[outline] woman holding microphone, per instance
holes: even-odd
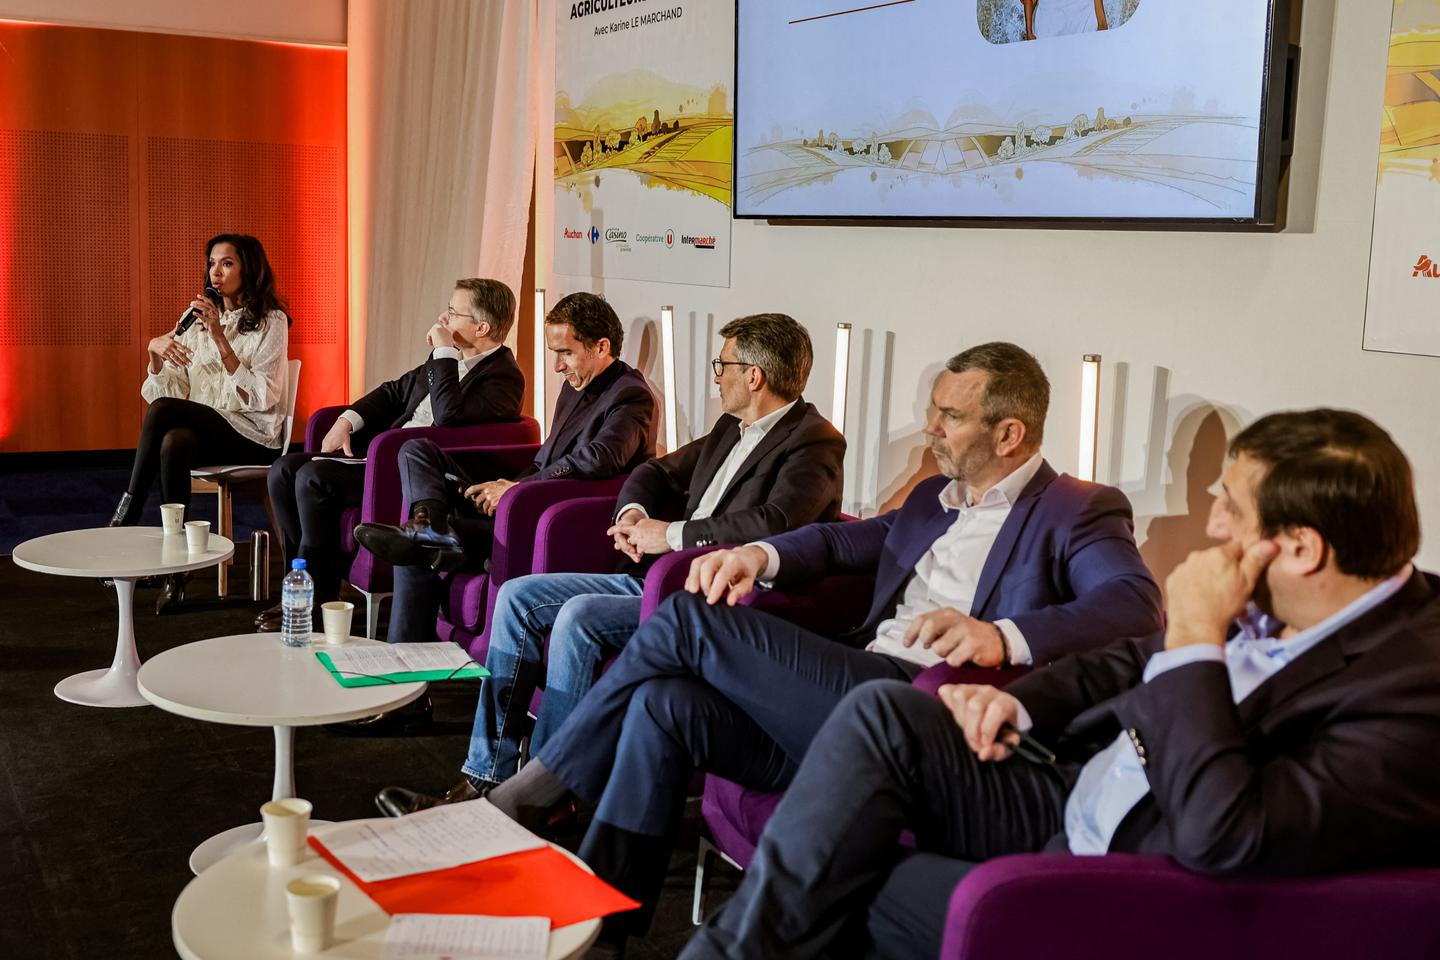
[[[149,406],[140,431],[131,478],[110,525],[135,525],[155,478],[159,477],[162,502],[189,504],[192,467],[230,463],[270,463],[283,451],[289,318],[275,292],[273,275],[261,242],[248,235],[220,234],[207,243],[208,292],[195,298],[176,328],[149,341],[147,376],[140,389]],[[181,602],[184,588],[184,575],[171,575],[157,604],[157,613]]]

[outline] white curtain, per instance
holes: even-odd
[[[519,298],[535,160],[537,101],[537,0],[352,0],[348,3],[351,388],[355,395],[414,366],[425,355],[424,334],[445,306],[456,278],[484,275],[505,281]]]

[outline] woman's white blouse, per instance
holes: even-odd
[[[176,339],[193,351],[191,365],[184,369],[163,361],[160,372],[147,375],[140,392],[148,403],[165,396],[186,399],[213,407],[242,437],[272,448],[282,447],[288,363],[288,321],[284,312],[272,310],[258,329],[243,334],[236,329],[244,314],[238,309],[221,313],[222,329],[239,361],[235,374],[227,374],[218,347],[198,321]]]

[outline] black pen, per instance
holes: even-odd
[[[1053,765],[1056,761],[1056,754],[1027,733],[1020,730],[1011,723],[1005,722],[1000,729],[1001,734],[1014,733],[1018,738],[1018,742],[1010,745],[1015,753],[1023,758],[1032,762]]]

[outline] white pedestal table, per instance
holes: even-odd
[[[415,682],[348,688],[340,686],[315,657],[315,651],[328,649],[322,634],[315,633],[312,647],[283,647],[278,632],[225,636],[186,644],[158,654],[141,667],[138,678],[140,692],[150,702],[167,711],[190,718],[224,724],[274,727],[275,761],[272,799],[296,796],[293,759],[294,727],[344,722],[391,710],[415,699],[425,692],[427,683]],[[197,874],[240,846],[263,840],[263,825],[257,822],[229,829],[203,842],[190,856],[190,868]],[[351,644],[380,645],[375,641],[352,639]]]
[[[292,867],[270,867],[264,845],[251,845],[228,855],[188,883],[172,910],[172,934],[175,947],[183,960],[290,960],[294,955],[291,950],[285,886],[291,879],[319,873],[340,879],[336,916],[336,942],[320,956],[330,960],[373,960],[380,957],[390,917],[351,881],[309,847],[304,860]],[[593,919],[551,929],[548,960],[565,960],[582,955],[599,935],[601,920]],[[589,871],[575,855],[551,845]],[[313,830],[323,841],[325,827]]]
[[[18,566],[38,572],[69,577],[113,579],[118,603],[118,627],[116,649],[111,667],[78,673],[59,682],[53,690],[61,700],[88,706],[113,707],[145,706],[147,702],[137,689],[136,678],[141,664],[135,641],[133,609],[135,582],[144,577],[181,573],[213,566],[230,558],[235,550],[232,540],[211,533],[205,552],[189,553],[184,533],[167,535],[158,527],[104,527],[51,534],[26,541],[15,548],[13,558]]]

